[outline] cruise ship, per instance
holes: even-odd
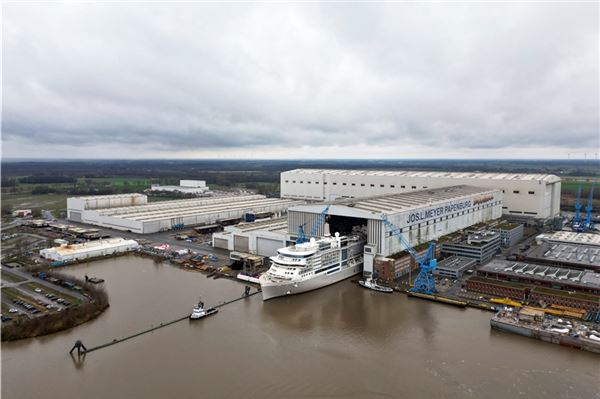
[[[362,235],[341,236],[338,232],[333,236],[327,234],[319,239],[311,238],[310,241],[279,249],[277,255],[270,258],[272,263],[268,271],[260,277],[263,300],[306,292],[330,285],[362,272],[363,260],[363,252],[365,241]]]

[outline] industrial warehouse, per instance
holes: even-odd
[[[337,198],[360,197],[368,197],[376,195],[402,193],[425,189],[459,185],[471,185],[491,189],[500,189],[503,193],[502,214],[516,218],[546,220],[559,215],[561,184],[560,178],[554,175],[542,174],[482,173],[434,172],[358,170],[306,169],[296,169],[281,173],[281,197],[306,200],[333,200]]]
[[[125,231],[146,234],[192,226],[208,224],[230,219],[237,220],[249,212],[278,214],[285,213],[288,207],[300,202],[288,199],[268,198],[262,195],[244,195],[165,201],[148,203],[146,195],[136,194],[123,194],[111,196],[67,198],[67,211],[69,220]]]
[[[249,223],[244,223],[232,226],[226,226],[223,232],[213,233],[212,238],[213,247],[252,254],[267,257],[276,254],[278,248],[285,247],[291,243],[289,240],[290,235],[287,231],[288,223],[286,218],[279,218]]]
[[[600,270],[600,236],[594,234],[569,232],[561,231],[550,235],[543,234],[536,237],[536,244],[522,257],[526,260],[538,263],[560,266],[562,265],[575,268],[586,269]]]
[[[364,250],[364,271],[367,275],[372,274],[376,257],[387,257],[406,250],[388,230],[383,222],[385,217],[395,225],[410,244],[414,246],[431,241],[443,236],[476,224],[499,218],[502,214],[502,191],[497,189],[489,189],[463,185],[449,187],[421,190],[405,193],[333,202],[327,210],[327,219],[331,232],[338,232],[343,235],[350,234],[355,227],[365,227],[367,232],[367,243]],[[299,226],[313,226],[326,205],[320,204],[301,205],[290,207],[288,211],[288,232],[295,232]],[[325,233],[324,226],[318,226],[317,236],[321,236]]]
[[[93,241],[79,244],[65,245],[40,250],[40,256],[49,260],[60,262],[68,262],[109,255],[131,251],[136,249],[140,246],[135,240],[128,240],[121,238],[111,238],[109,239]]]

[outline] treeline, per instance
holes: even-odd
[[[126,193],[135,192],[140,192],[149,187],[146,186],[131,186],[127,185],[121,186],[99,185],[93,185],[89,186],[85,185],[79,185],[67,188],[63,187],[37,186],[31,190],[31,194],[35,195],[52,194],[65,194],[77,196],[94,195],[105,195]]]
[[[598,161],[594,160],[458,160],[453,160],[139,160],[41,161],[2,162],[2,174],[9,177],[24,176],[35,176],[40,174],[40,170],[44,170],[44,175],[89,178],[134,176],[152,178],[204,179],[207,173],[221,174],[222,179],[227,179],[225,174],[238,175],[254,172],[278,178],[280,171],[301,168],[385,169],[439,171],[477,172],[536,173],[547,173],[565,176],[593,176],[598,174]]]
[[[34,175],[30,176],[16,178],[12,177],[2,176],[1,183],[1,187],[14,187],[20,184],[55,184],[64,183],[71,184],[77,182],[77,178],[68,176],[44,175]]]

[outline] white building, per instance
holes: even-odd
[[[383,214],[398,228],[409,243],[414,246],[434,240],[440,237],[479,223],[501,218],[503,193],[500,189],[490,189],[464,185],[441,188],[430,189],[365,198],[350,199],[331,203],[326,219],[331,233],[339,232],[343,235],[351,233],[353,228],[360,227],[366,228],[367,236],[364,257],[364,268],[366,273],[372,273],[375,256],[386,257],[404,250],[397,238],[392,236],[383,222]],[[309,232],[314,226],[319,215],[325,208],[325,203],[291,206],[288,211],[288,232],[294,237],[299,226],[303,226],[305,232]],[[324,234],[324,226],[320,225],[317,232],[319,236]]]
[[[288,223],[286,218],[264,220],[251,223],[243,223],[232,226],[226,226],[223,232],[213,233],[212,242],[214,247],[219,248],[262,256],[264,257],[277,255],[277,249],[291,245],[287,231]]]
[[[82,222],[82,213],[87,210],[114,208],[127,206],[142,205],[147,204],[147,196],[142,194],[132,193],[127,194],[105,195],[93,196],[75,197],[67,198],[67,219],[77,222]]]
[[[418,190],[465,184],[492,189],[500,189],[503,193],[503,213],[510,216],[545,220],[559,215],[561,180],[557,176],[545,174],[483,173],[433,172],[398,171],[297,169],[281,173],[281,197],[308,200],[333,200],[341,197],[358,198],[384,194],[405,193]]]
[[[284,213],[290,205],[297,205],[298,201],[288,199],[268,198],[262,195],[237,195],[239,196],[200,198],[166,201],[147,203],[144,195],[144,205],[133,205],[100,209],[90,209],[85,206],[90,200],[88,196],[85,201],[68,198],[69,210],[69,218],[74,221],[125,231],[145,234],[198,225],[211,224],[227,219],[237,219],[249,212],[261,213],[266,212],[277,214]]]
[[[61,262],[67,262],[102,256],[135,250],[140,246],[135,240],[119,238],[111,238],[107,239],[87,242],[79,244],[65,245],[40,250],[40,256],[49,260]]]
[[[596,234],[586,233],[582,233],[566,231],[559,231],[549,235],[541,235],[537,237],[541,238],[545,238],[547,241],[555,243],[564,243],[571,244],[588,245],[598,247],[600,247],[600,235]]]
[[[150,190],[156,192],[167,192],[187,194],[200,195],[205,194],[209,192],[209,188],[206,184],[206,181],[200,180],[180,180],[180,186],[163,186],[156,184],[151,185]]]

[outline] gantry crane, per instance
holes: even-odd
[[[586,217],[584,225],[584,229],[589,231],[594,230],[594,223],[592,220],[592,210],[593,194],[595,183],[593,180],[590,190],[587,204],[585,208],[586,213]]]
[[[386,214],[382,214],[382,219],[390,234],[390,236],[396,236],[396,237],[404,248],[419,264],[419,273],[410,291],[432,295],[437,292],[433,275],[433,271],[437,266],[437,261],[435,258],[435,242],[430,242],[429,246],[424,255],[420,255],[403,236],[400,229],[391,222],[389,220]]]
[[[575,215],[572,220],[571,223],[571,227],[574,231],[578,232],[582,232],[584,229],[583,222],[581,216],[581,204],[580,200],[581,192],[581,182],[578,187],[577,195],[576,199],[575,208]]]

